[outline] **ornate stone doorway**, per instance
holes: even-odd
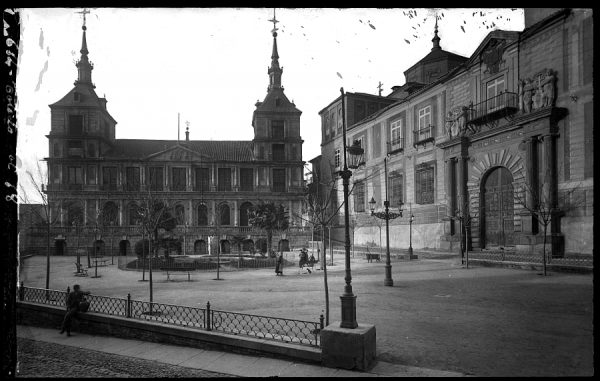
[[[483,242],[486,248],[510,246],[514,245],[514,206],[513,177],[510,171],[505,167],[496,167],[490,171],[483,181],[481,192],[481,204],[482,228],[481,227]]]

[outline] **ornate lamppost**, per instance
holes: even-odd
[[[389,212],[389,203],[387,191],[387,158],[384,158],[385,174],[385,196],[386,198],[384,202],[385,210],[384,212],[375,212],[375,206],[376,202],[373,196],[369,202],[371,211],[371,216],[381,219],[385,220],[386,224],[386,258],[385,273],[384,286],[393,286],[393,280],[391,274],[391,264],[390,260],[389,239],[389,220],[392,219],[392,220],[398,217],[402,217],[402,207],[403,203],[400,199],[399,213]]]
[[[347,147],[346,140],[346,135],[344,93],[343,86],[340,90],[341,94],[342,114],[344,165],[343,170],[338,173],[343,181],[344,210],[345,230],[345,281],[344,294],[340,296],[341,302],[341,322],[340,327],[353,329],[358,326],[356,319],[356,297],[352,291],[351,281],[350,256],[349,212],[348,200],[349,196],[349,180],[353,173],[347,168],[355,169],[363,163],[363,157],[364,151],[361,147],[359,142],[355,141],[351,147]],[[350,163],[347,163],[347,156],[346,151],[348,151]]]

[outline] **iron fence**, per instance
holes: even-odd
[[[89,312],[156,322],[166,324],[219,332],[236,335],[242,335],[302,345],[320,346],[320,333],[324,326],[324,316],[320,315],[319,321],[315,322],[230,312],[211,309],[209,301],[204,308],[158,303],[135,300],[128,294],[127,298],[118,298],[95,295],[87,295],[86,299],[90,302]],[[17,293],[18,300],[35,303],[56,306],[66,306],[67,297],[70,290],[64,291],[25,287],[22,281]]]
[[[525,263],[542,264],[542,254],[519,253],[512,251],[469,251],[469,259],[484,260],[503,262],[512,262]],[[584,266],[593,267],[593,259],[591,256],[587,257],[576,257],[566,256],[562,258],[554,258],[546,252],[547,264],[557,265],[578,266]]]

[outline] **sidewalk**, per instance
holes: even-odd
[[[150,360],[162,363],[216,372],[245,377],[402,377],[450,377],[463,376],[463,374],[453,372],[398,365],[380,361],[368,372],[361,372],[329,368],[315,365],[265,357],[238,354],[213,350],[208,350],[119,338],[84,334],[73,332],[71,337],[59,334],[58,330],[28,326],[17,325],[17,337],[38,341],[82,348],[118,355]]]

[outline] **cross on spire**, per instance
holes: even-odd
[[[383,85],[381,82],[380,80],[377,87],[378,87],[379,96],[381,96],[382,89],[382,85]]]
[[[273,28],[272,33],[276,33],[278,29],[276,26],[276,22],[277,23],[280,21],[276,20],[276,11],[274,7],[274,14],[272,19],[267,21],[274,23],[273,24]]]
[[[86,27],[86,14],[88,14],[91,12],[86,8],[83,9],[83,10],[79,12],[75,12],[75,13],[82,14],[83,18],[83,29],[87,28]]]

